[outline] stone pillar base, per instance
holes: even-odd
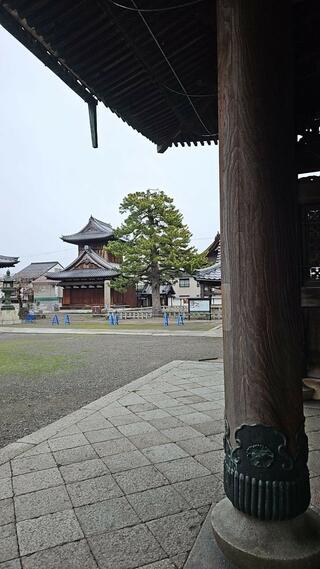
[[[225,498],[214,507],[212,514],[212,525],[215,537],[220,548],[226,557],[239,569],[320,569],[320,515],[311,508],[301,515],[288,521],[260,521],[253,517],[244,514],[234,508],[229,499]]]
[[[16,324],[19,324],[20,322],[19,318],[18,313],[15,309],[11,310],[2,310],[4,309],[0,310],[0,326],[4,326]]]

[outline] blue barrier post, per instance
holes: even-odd
[[[169,314],[166,312],[164,312],[163,317],[163,324],[165,327],[169,326]]]
[[[59,325],[60,323],[59,324],[59,319],[57,314],[55,314],[52,319],[52,325]]]
[[[179,326],[184,325],[184,320],[183,315],[180,311],[180,314],[179,312],[176,320],[176,324]]]
[[[118,312],[115,312],[114,317],[114,325],[119,325],[119,316]]]
[[[28,313],[25,318],[25,322],[33,322],[35,319],[35,315],[34,315],[30,313]]]
[[[114,325],[114,317],[113,313],[110,313],[108,318],[109,322],[110,325]]]
[[[65,325],[69,325],[71,324],[69,315],[65,314],[67,315],[64,315],[64,323]]]

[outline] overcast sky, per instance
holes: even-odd
[[[0,253],[20,257],[19,270],[30,262],[57,260],[65,265],[76,257],[76,247],[62,242],[58,237],[78,231],[87,221],[90,214],[115,226],[122,220],[118,211],[120,201],[129,192],[144,190],[148,188],[161,189],[173,197],[193,235],[193,244],[202,251],[213,239],[219,227],[218,172],[218,150],[216,146],[170,149],[164,154],[157,154],[155,146],[124,123],[100,103],[98,109],[99,148],[94,150],[91,146],[87,106],[81,99],[16,40],[0,26],[0,62],[1,92],[0,149],[1,157],[0,180],[1,193],[0,210]]]

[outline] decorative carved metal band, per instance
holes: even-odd
[[[262,425],[243,425],[235,432],[236,447],[232,448],[230,441],[230,428],[226,420],[226,432],[224,440],[225,453],[224,472],[224,483],[226,495],[238,510],[262,520],[283,520],[292,518],[304,512],[310,503],[310,493],[309,472],[307,467],[308,451],[308,445],[303,424],[296,436],[296,453],[294,457],[289,451],[286,436],[274,428]]]

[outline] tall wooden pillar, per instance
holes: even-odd
[[[302,395],[302,349],[301,328],[296,176],[294,158],[293,83],[293,61],[291,15],[292,1],[286,0],[217,0],[220,168],[223,290],[223,308],[226,413],[225,462],[225,488],[227,496],[238,510],[263,520],[280,520],[292,518],[305,511],[310,501],[309,478],[307,466],[307,441],[304,431]]]

